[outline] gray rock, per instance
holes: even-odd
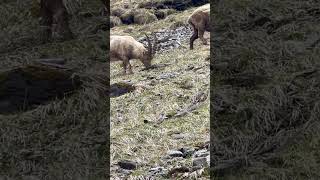
[[[156,34],[156,39],[157,37],[159,43],[157,45],[157,52],[164,52],[181,47],[183,41],[189,41],[190,36],[191,38],[192,32],[191,27],[186,26],[182,26],[172,30],[166,29],[157,31]],[[142,43],[146,46],[147,46],[147,41],[145,37],[142,37],[137,40]],[[153,40],[153,37],[150,37],[151,40]]]
[[[193,157],[195,158],[200,157],[204,157],[208,156],[210,152],[206,149],[201,149],[203,150],[199,150],[194,153]]]
[[[152,176],[157,175],[165,175],[166,174],[168,170],[166,168],[159,166],[160,167],[155,167],[150,169],[148,174]]]
[[[207,157],[201,157],[193,158],[192,163],[193,166],[196,167],[206,167],[210,165],[210,156],[205,156]]]
[[[183,155],[184,154],[180,151],[174,150],[170,150],[167,152],[168,156],[173,157],[182,157]]]
[[[161,74],[159,77],[155,78],[158,80],[163,79],[167,79],[176,77],[178,74],[179,73],[165,73]]]
[[[186,147],[184,147],[179,150],[183,153],[183,157],[187,158],[185,157],[191,157],[195,151],[195,149],[191,147],[192,148]]]

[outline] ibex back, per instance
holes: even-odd
[[[193,29],[193,34],[190,39],[190,49],[193,49],[193,44],[195,40],[199,38],[201,39],[203,44],[206,45],[207,43],[207,42],[203,36],[205,31],[210,31],[210,4],[206,4],[196,9],[190,16],[187,21],[192,27]]]
[[[155,46],[156,42],[156,40],[154,41],[154,45],[152,46],[149,38],[147,35],[148,47],[149,48],[145,48],[143,44],[135,40],[133,37],[129,36],[124,36],[112,35],[114,36],[110,36],[110,61],[122,61],[123,63],[124,74],[126,74],[127,68],[128,65],[129,67],[129,73],[132,74],[132,67],[130,63],[131,58],[132,59],[138,59],[143,63],[146,68],[149,68],[151,65],[151,61],[155,52],[155,49],[151,47],[156,47]]]

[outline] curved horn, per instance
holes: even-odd
[[[150,39],[147,34],[145,34],[147,41],[148,45],[147,49],[148,47],[148,55],[151,59],[152,57],[152,47]]]
[[[157,40],[156,33],[153,33],[154,43],[153,41],[153,45],[152,48],[153,46],[152,54],[153,56],[156,52],[157,48]]]

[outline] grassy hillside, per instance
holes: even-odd
[[[197,148],[203,146],[209,142],[209,62],[206,58],[210,55],[210,45],[204,46],[197,39],[194,50],[190,51],[188,39],[191,37],[187,36],[182,42],[182,46],[165,52],[157,52],[151,63],[156,67],[146,71],[140,61],[131,61],[134,74],[126,75],[121,75],[123,69],[118,62],[111,63],[111,84],[127,81],[139,87],[137,90],[118,97],[111,98],[111,173],[113,179],[152,177],[159,179],[173,179],[178,178],[169,175],[171,171],[178,167],[183,167],[192,168],[192,157],[185,158],[181,157],[165,159],[169,150],[174,150],[184,148]],[[163,19],[144,25],[133,24],[117,26],[111,29],[111,35],[130,35],[138,39],[143,38],[145,33],[159,32],[163,30],[174,29],[185,25],[187,17],[196,7],[191,7],[184,11],[178,11],[170,15]],[[118,161],[128,160],[136,162],[138,166],[136,170],[129,170],[123,169],[118,166]],[[191,106],[196,107],[176,117],[174,116]],[[124,5],[115,1],[111,3],[111,7],[121,7]],[[152,175],[151,170],[157,168],[163,168],[163,170]],[[208,174],[204,173],[198,177],[204,179],[209,179]],[[209,38],[209,34],[206,34],[206,38]],[[186,175],[191,174],[192,170]],[[180,176],[184,173],[178,173]],[[133,4],[139,2],[134,1]]]
[[[68,98],[54,100],[42,105],[36,106],[32,110],[24,112],[22,111],[7,115],[0,114],[0,135],[1,139],[0,156],[0,178],[6,177],[14,179],[23,177],[34,179],[97,179],[104,176],[106,171],[106,139],[108,119],[108,97],[100,92],[105,92],[105,86],[94,81],[88,81],[82,85],[81,89],[75,92]],[[107,74],[106,50],[107,40],[107,32],[102,30],[100,25],[106,22],[105,17],[99,16],[100,1],[94,1],[86,2],[78,15],[74,15],[71,19],[71,28],[77,38],[71,41],[59,42],[55,41],[50,43],[41,44],[39,38],[40,28],[36,14],[32,8],[32,0],[24,1],[10,1],[2,2],[0,6],[0,25],[1,29],[0,36],[0,73],[14,67],[32,64],[34,60],[41,58],[64,58],[66,62],[65,67],[74,69],[75,74],[94,76]]]
[[[273,1],[244,0],[238,1],[232,0],[220,2],[214,5],[212,31],[214,35],[211,43],[213,48],[212,59],[211,108],[213,112],[213,118],[211,122],[211,160],[213,164],[213,175],[219,179],[319,179],[319,119],[320,115],[319,104],[320,77],[319,70],[319,12],[319,2],[310,0],[302,1]]]

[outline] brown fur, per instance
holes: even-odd
[[[133,73],[131,65],[129,61],[132,59],[139,59],[144,65],[147,68],[151,66],[151,62],[154,52],[152,52],[152,46],[148,37],[147,36],[149,46],[148,49],[144,47],[145,46],[141,43],[135,40],[133,37],[129,36],[124,36],[112,35],[114,36],[110,36],[110,61],[122,61],[123,63],[124,74],[126,74],[127,66],[129,66],[129,73]]]
[[[41,19],[40,24],[45,27],[44,33],[42,39],[44,41],[46,41],[50,39],[52,35],[53,24],[56,24],[56,28],[58,32],[62,37],[64,40],[73,38],[73,35],[69,27],[68,16],[68,14],[62,0],[41,0],[40,5],[40,9]]]
[[[193,49],[193,44],[196,39],[200,38],[204,45],[208,44],[207,43],[207,42],[203,36],[205,31],[210,31],[210,4],[206,4],[196,9],[190,16],[187,21],[192,27],[193,29],[193,34],[190,39],[190,49]]]

